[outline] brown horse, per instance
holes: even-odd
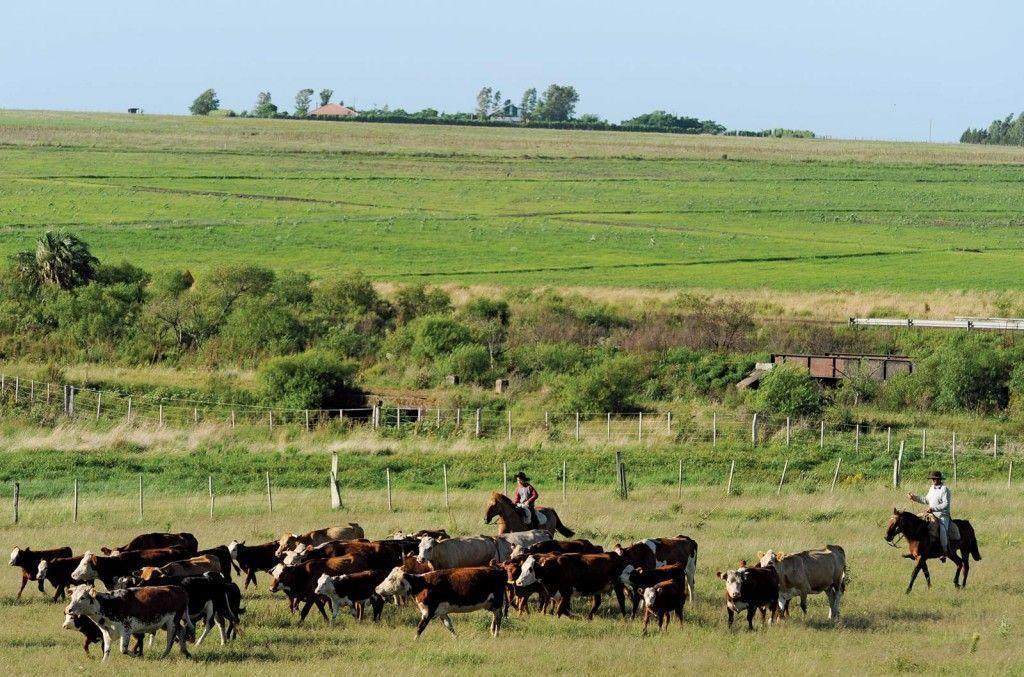
[[[903,556],[916,561],[906,592],[910,593],[919,570],[923,572],[929,588],[931,586],[930,574],[927,565],[927,559],[942,557],[941,546],[937,538],[933,539],[928,521],[912,513],[894,508],[884,539],[892,545],[897,535],[902,534],[906,539],[910,553]],[[973,527],[968,520],[953,520],[960,531],[960,541],[950,540],[949,557],[957,566],[953,581],[956,588],[966,587],[970,567],[969,560],[971,556],[977,561],[981,560],[976,537]]]
[[[553,536],[556,531],[564,537],[570,538],[576,534],[562,523],[556,511],[551,508],[537,508],[536,512],[543,515],[547,520],[544,524],[536,526],[528,525],[522,511],[506,496],[498,492],[492,492],[490,500],[486,507],[484,523],[489,525],[493,519],[497,518],[499,525],[499,534],[531,530],[535,528],[548,530]]]

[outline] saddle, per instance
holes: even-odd
[[[544,514],[540,509],[531,510],[528,506],[520,509],[525,519],[526,525],[538,528],[546,524],[548,520]]]
[[[929,530],[929,534],[934,541],[938,542],[940,537],[939,532],[940,525],[939,520],[934,514],[925,512],[920,515],[928,524]],[[957,543],[962,539],[956,521],[951,519],[948,530],[948,540],[952,548],[952,544]]]

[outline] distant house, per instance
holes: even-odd
[[[493,121],[516,123],[522,120],[519,108],[513,104],[510,100],[506,100],[502,107],[491,115],[489,119]]]
[[[329,103],[312,110],[308,114],[309,116],[324,117],[349,117],[358,115],[357,111],[344,105],[335,103]]]

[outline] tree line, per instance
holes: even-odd
[[[1024,145],[1024,111],[1016,117],[1011,113],[1002,119],[993,120],[986,129],[978,128],[967,128],[960,137],[960,143],[1007,145]]]

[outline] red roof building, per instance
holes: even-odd
[[[313,110],[308,113],[309,116],[336,117],[346,117],[358,115],[357,111],[341,104],[333,103],[329,103]]]

